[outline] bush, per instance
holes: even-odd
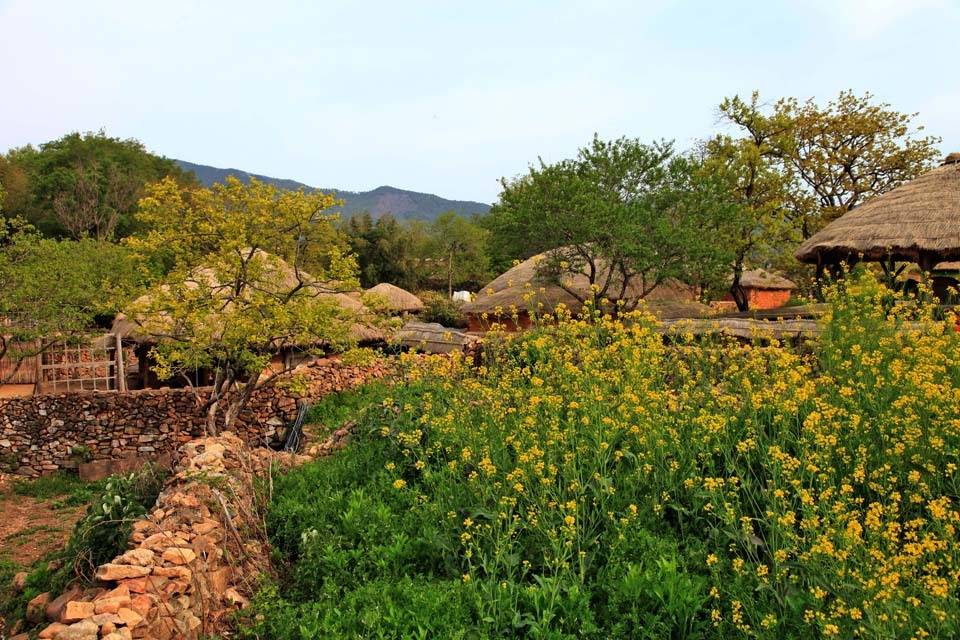
[[[278,555],[291,569],[263,599],[261,627],[275,630],[273,637],[305,637],[303,630],[282,627],[276,612],[310,621],[309,632],[324,637],[409,637],[420,633],[424,611],[436,612],[430,635],[501,638],[954,637],[960,632],[959,574],[960,338],[949,323],[933,321],[923,306],[895,304],[889,292],[867,277],[834,299],[819,341],[797,348],[775,342],[748,344],[680,336],[667,345],[648,317],[564,322],[497,341],[480,370],[448,357],[420,358],[404,384],[361,418],[355,443],[332,459],[307,465],[278,480],[268,523]],[[400,593],[389,602],[403,610],[386,621],[376,604],[379,593]]]
[[[421,321],[438,323],[445,327],[452,328],[464,328],[468,326],[467,320],[461,309],[462,304],[449,298],[444,294],[432,291],[419,292],[418,297],[423,301],[425,308],[420,314]]]

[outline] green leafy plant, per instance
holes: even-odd
[[[425,291],[418,294],[426,307],[420,314],[420,319],[425,322],[439,323],[443,326],[453,328],[465,328],[468,323],[465,315],[461,310],[461,303],[453,300],[448,296],[437,292]]]

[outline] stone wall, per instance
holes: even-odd
[[[301,458],[246,446],[237,436],[228,433],[218,437],[201,438],[182,445],[180,461],[148,518],[135,522],[128,550],[96,570],[97,584],[84,590],[74,586],[62,594],[40,594],[27,607],[35,622],[44,617],[53,622],[39,633],[39,638],[58,640],[127,640],[141,637],[156,640],[189,639],[218,636],[226,631],[232,612],[247,605],[258,576],[269,566],[261,510],[253,480],[269,473],[269,464],[296,464]]]
[[[112,464],[126,460],[155,459],[171,455],[179,445],[203,434],[206,417],[194,394],[183,388],[126,392],[92,392],[48,395],[0,400],[0,470],[27,476],[46,474],[64,468],[74,468],[85,462],[108,461]],[[234,427],[239,436],[248,444],[261,444],[280,436],[283,425],[295,419],[297,397],[312,399],[356,386],[366,380],[384,375],[388,365],[379,363],[363,367],[345,365],[330,359],[296,369],[298,394],[292,391],[293,386],[281,383],[263,388],[256,393]]]

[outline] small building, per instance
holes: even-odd
[[[415,295],[402,288],[389,283],[380,283],[369,289],[365,293],[375,295],[382,301],[387,311],[396,314],[415,314],[424,310],[425,306],[423,302]]]
[[[743,272],[740,281],[740,285],[744,292],[750,310],[758,310],[775,309],[785,306],[796,288],[796,284],[788,279],[761,269],[751,269]],[[724,302],[735,303],[732,293],[728,293],[724,298]]]
[[[124,353],[115,337],[93,327],[86,334],[69,336],[47,335],[23,341],[23,334],[18,332],[17,320],[4,316],[0,321],[0,336],[6,344],[0,359],[0,398],[88,391],[124,391],[124,360],[132,355]]]
[[[590,283],[586,274],[573,274],[565,277],[565,288],[540,275],[538,265],[549,256],[545,253],[536,255],[516,265],[493,280],[480,291],[474,300],[463,305],[462,310],[467,316],[469,332],[486,332],[494,323],[511,332],[531,327],[536,316],[554,313],[561,305],[574,316],[581,312],[583,305],[580,299],[590,298]],[[649,310],[660,317],[700,316],[710,314],[709,308],[697,302],[695,289],[673,278],[664,282],[643,297]],[[641,300],[641,292],[637,284],[630,284],[623,293],[622,300],[632,305]],[[617,303],[619,292],[611,292],[606,298],[612,303]]]

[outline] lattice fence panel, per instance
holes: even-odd
[[[117,389],[117,372],[114,346],[93,346],[80,344],[58,346],[44,353],[40,367],[41,380],[40,385],[41,393],[55,393],[96,390],[103,391],[113,391]]]

